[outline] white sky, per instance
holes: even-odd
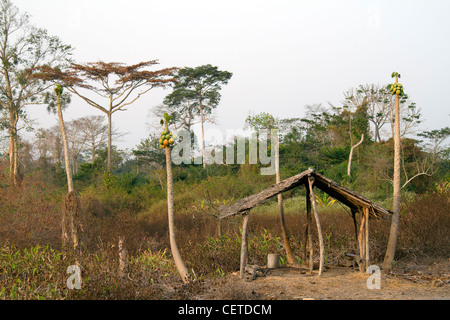
[[[249,113],[269,112],[277,117],[303,117],[305,104],[330,102],[339,107],[346,89],[368,83],[386,84],[392,82],[390,75],[394,70],[402,74],[401,81],[410,98],[421,108],[424,120],[423,129],[437,129],[449,125],[450,108],[447,95],[450,85],[450,0],[333,1],[274,0],[270,1],[256,0],[158,0],[79,0],[75,1],[38,0],[12,0],[19,9],[30,13],[32,23],[48,30],[49,34],[59,36],[63,42],[74,46],[76,62],[112,61],[130,64],[159,58],[160,67],[194,67],[205,64],[211,64],[235,74],[222,91],[222,100],[217,113],[218,126],[223,130],[243,127],[245,119]],[[157,89],[138,101],[125,112],[113,115],[114,125],[122,132],[130,132],[117,145],[121,148],[132,148],[148,135],[149,109],[161,103],[168,90]],[[88,114],[102,114],[74,97],[65,118],[69,120]],[[47,115],[43,106],[28,108],[30,114],[41,126],[47,127],[57,123],[54,117]]]

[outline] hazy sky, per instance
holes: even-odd
[[[194,67],[205,64],[211,64],[235,74],[222,93],[222,100],[217,113],[218,126],[223,130],[243,127],[245,119],[249,113],[269,112],[277,117],[303,117],[305,104],[330,103],[339,106],[347,89],[368,83],[386,84],[392,82],[390,75],[394,70],[402,74],[401,81],[410,98],[421,108],[424,120],[423,129],[437,129],[449,125],[450,104],[447,95],[450,85],[450,0],[396,1],[330,1],[274,0],[270,1],[228,0],[219,1],[209,0],[129,0],[125,1],[107,0],[58,1],[54,0],[11,0],[19,9],[29,13],[34,24],[47,30],[75,48],[76,62],[113,61],[133,64],[142,61],[158,59],[162,67]],[[124,112],[113,115],[114,125],[122,132],[130,132],[118,144],[120,148],[132,148],[148,135],[149,109],[161,103],[170,90],[156,89]],[[76,98],[65,115],[70,120],[86,114],[102,114]],[[44,106],[27,109],[42,127],[56,124],[55,117],[46,115]]]

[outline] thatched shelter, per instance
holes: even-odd
[[[314,192],[314,187],[318,188],[346,206],[350,208],[355,226],[355,232],[358,243],[360,255],[360,270],[363,271],[369,266],[369,219],[381,219],[388,220],[391,218],[392,212],[380,206],[366,198],[342,186],[330,179],[318,173],[311,168],[299,174],[286,179],[258,193],[237,201],[233,204],[228,206],[220,206],[218,209],[220,219],[238,215],[244,216],[242,237],[241,266],[241,277],[243,277],[247,254],[246,249],[246,244],[248,217],[250,210],[279,194],[297,187],[305,186],[307,193],[307,205],[308,231],[311,235],[311,207],[312,207],[316,222],[321,250],[320,255],[320,259],[319,276],[322,272],[323,264],[323,239],[321,230],[319,217],[317,213]],[[357,212],[360,214],[360,227],[358,232],[356,217]],[[312,271],[312,247],[310,243],[310,268]]]

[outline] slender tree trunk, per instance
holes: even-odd
[[[173,180],[172,176],[171,155],[171,150],[169,146],[165,147],[166,158],[167,180],[167,192],[168,210],[169,232],[170,244],[173,258],[178,271],[184,283],[189,283],[191,279],[188,270],[185,265],[183,261],[176,242],[175,231],[174,215],[173,196]],[[167,122],[166,124],[166,130],[168,130]]]
[[[316,222],[318,233],[319,242],[320,250],[320,254],[319,269],[318,274],[320,277],[323,271],[324,263],[324,244],[320,221],[316,206],[315,200],[315,196],[313,190],[314,177],[308,177],[308,181],[309,185],[311,202],[313,207],[313,210]]]
[[[286,226],[284,211],[283,204],[282,194],[281,193],[277,195],[278,204],[280,219],[281,229],[284,241],[284,245],[287,257],[287,262],[290,264],[295,264],[295,258],[293,254],[290,246],[289,237]],[[280,183],[281,180],[280,176],[279,163],[279,146],[278,133],[274,135],[275,141],[275,157],[276,179],[276,184]]]
[[[312,222],[311,207],[311,203],[310,190],[308,185],[306,185],[306,199],[307,219],[307,237],[309,256],[309,269],[311,273],[313,270],[313,253],[312,232]]]
[[[369,218],[370,218],[369,214],[369,210],[368,208],[364,208],[364,213],[366,218],[365,223],[365,269],[366,271],[369,266],[369,224]]]
[[[9,148],[10,168],[10,185],[17,186],[20,182],[18,173],[17,140],[18,138],[17,133],[18,111],[13,101],[13,97],[12,90],[9,73],[5,65],[3,69],[3,75],[6,83],[6,91],[2,94],[8,99],[9,115],[9,134],[10,144]],[[7,61],[6,54],[6,44],[8,36],[9,35],[5,34],[5,45],[2,51],[1,58]]]
[[[73,180],[70,165],[70,161],[68,143],[64,122],[62,110],[60,102],[60,96],[61,95],[57,94],[57,101],[58,115],[59,119],[64,150],[64,159],[67,178],[68,188],[68,193],[64,200],[64,206],[62,222],[62,237],[63,247],[65,247],[68,241],[67,220],[69,219],[72,238],[73,246],[74,250],[76,251],[79,245],[78,230],[78,222],[80,207],[80,203],[79,199],[74,190]]]
[[[392,268],[392,263],[394,259],[395,253],[398,234],[399,221],[400,213],[400,192],[401,186],[400,175],[401,165],[400,150],[401,146],[400,139],[400,119],[399,100],[399,96],[397,93],[395,96],[395,117],[394,152],[394,174],[393,197],[393,214],[391,224],[390,234],[387,248],[383,264],[384,269],[388,272],[390,272]],[[395,83],[398,83],[398,77],[396,77]]]
[[[377,143],[381,142],[380,129],[377,124],[376,126],[375,124],[375,142],[379,142]]]
[[[60,97],[58,93],[57,95],[57,101],[58,115],[59,119],[62,138],[63,142],[64,154],[65,166],[67,178],[68,187],[68,191],[69,193],[74,191],[73,181],[71,172],[70,163],[70,158],[69,153],[68,142],[65,128],[62,110],[60,103]]]
[[[364,212],[360,211],[361,218],[360,227],[358,238],[359,246],[359,252],[360,259],[359,266],[360,272],[364,272],[365,268],[366,247],[365,246],[365,221],[366,217]]]
[[[242,235],[241,244],[240,268],[240,279],[243,279],[245,275],[245,268],[247,264],[248,256],[248,224],[249,214],[247,211],[247,213],[243,215]]]
[[[356,250],[357,250],[359,246],[358,239],[358,228],[356,218],[356,211],[352,210],[351,212],[354,225],[355,234]]]
[[[111,157],[112,139],[112,114],[110,113],[107,114],[108,122],[108,139],[107,158],[107,170],[110,171],[111,171]]]
[[[202,154],[203,168],[206,169],[205,152],[205,147],[204,130],[204,120],[203,109],[201,104],[200,102],[200,107],[201,125],[202,143]]]
[[[353,154],[354,149],[360,145],[364,140],[364,134],[362,134],[361,139],[358,143],[352,146],[351,147],[349,158],[347,171],[349,178],[351,175],[351,166]]]
[[[222,219],[219,218],[218,221],[217,231],[219,239],[221,236],[222,238]]]
[[[125,238],[126,237],[120,236],[119,239],[118,243],[119,261],[119,275],[120,277],[124,277],[126,276],[127,268],[127,252],[124,246]]]
[[[13,131],[10,125],[9,136],[10,134],[9,141],[9,156],[10,176],[10,185],[16,185],[16,181],[14,173],[15,169],[15,158],[16,154],[15,149],[15,139],[13,135]]]
[[[9,147],[10,169],[10,185],[18,186],[20,183],[20,179],[18,165],[18,154],[17,141],[18,137],[17,132],[17,126],[18,118],[17,113],[13,110],[14,106],[10,107],[9,132],[9,142],[10,146]]]
[[[91,150],[91,158],[92,164],[94,164],[95,158],[95,145],[96,144],[92,143]]]

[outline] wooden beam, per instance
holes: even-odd
[[[233,204],[229,206],[221,206],[217,208],[218,212],[218,217],[221,218],[242,214],[251,209],[261,204],[283,192],[307,183],[307,175],[315,177],[315,186],[349,207],[353,210],[358,211],[365,207],[370,207],[370,214],[372,218],[390,219],[392,212],[385,209],[374,203],[362,196],[357,194],[320,174],[311,169],[309,169],[297,175],[284,180],[258,193],[237,201]]]
[[[258,205],[262,204],[271,198],[283,192],[287,191],[300,185],[304,184],[307,174],[314,172],[314,170],[310,169],[300,174],[284,180],[277,184],[273,185],[257,194],[252,195],[243,199],[237,201],[233,204],[229,206],[221,206],[217,208],[219,214],[219,218],[223,218],[240,214],[242,214]]]

